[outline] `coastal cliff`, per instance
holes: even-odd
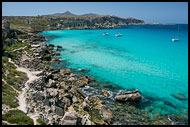
[[[54,15],[38,16],[3,16],[3,19],[9,20],[11,23],[11,27],[14,28],[21,30],[26,30],[30,32],[35,31],[53,30],[70,29],[110,29],[119,27],[120,25],[137,24],[143,24],[144,22],[145,21],[133,18],[126,18],[126,19],[115,16],[105,15],[100,15],[84,14],[86,15],[78,16],[73,15],[67,16]]]

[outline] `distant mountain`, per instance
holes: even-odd
[[[87,14],[80,15],[83,16],[98,16],[98,14],[91,13],[87,13]]]
[[[58,13],[47,15],[44,16],[98,16],[98,14],[90,13],[85,14],[81,15],[77,15],[72,13],[68,11],[67,11],[63,13]]]
[[[67,11],[63,13],[58,13],[47,15],[50,16],[77,16],[77,15],[70,13],[72,12]]]

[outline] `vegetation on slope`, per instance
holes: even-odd
[[[133,18],[125,18],[127,19],[116,17],[117,16],[102,15],[98,15],[96,16],[3,16],[3,19],[9,20],[11,23],[11,27],[15,29],[18,29],[24,31],[28,30],[29,31],[41,31],[45,30],[62,29],[95,29],[110,28],[114,28],[119,26],[120,25],[125,25],[135,23],[133,24],[144,23],[144,21]]]
[[[47,123],[40,118],[38,118],[37,121],[40,125],[47,125]]]
[[[11,107],[12,108],[17,108],[15,107],[19,106],[18,101],[19,100],[15,97],[18,96],[18,92],[17,94],[16,91],[12,88],[14,88],[19,91],[21,91],[21,87],[20,89],[17,84],[21,84],[27,80],[28,80],[28,78],[26,74],[27,73],[21,72],[16,70],[16,65],[15,67],[12,63],[8,62],[8,58],[6,56],[2,56],[2,103],[7,105]]]
[[[2,56],[2,103],[7,105],[11,107],[9,108],[15,108],[19,106],[17,97],[18,95],[18,93],[14,90],[16,89],[17,91],[21,91],[22,86],[28,79],[26,73],[22,72],[16,70],[16,66],[13,64],[9,62],[8,57],[14,59],[18,56],[21,55],[21,52],[14,52],[14,50],[24,47],[28,47],[29,45],[28,43],[24,43],[16,41],[14,41],[16,42],[10,45],[5,45],[3,48],[4,51],[6,51],[7,56]],[[10,40],[13,38],[6,38],[6,40]]]
[[[5,114],[2,115],[2,120],[8,121],[9,123],[21,125],[34,125],[34,121],[23,112],[19,110],[11,110],[9,111]]]

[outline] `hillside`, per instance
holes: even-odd
[[[73,14],[69,12],[64,12],[66,13],[59,13],[53,14],[54,16],[51,15],[47,16],[3,16],[3,19],[5,19],[11,22],[11,26],[13,29],[17,29],[25,31],[35,31],[37,32],[47,30],[51,30],[70,29],[105,29],[116,28],[120,26],[120,25],[139,24],[144,24],[144,21],[142,20],[137,19],[133,18],[126,18],[126,19],[115,16],[105,15],[98,15],[90,13],[82,16],[76,16]]]

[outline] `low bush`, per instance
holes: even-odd
[[[8,69],[9,71],[9,73],[6,78],[7,83],[14,86],[14,84],[15,82],[20,84],[24,83],[22,82],[28,80],[27,74],[23,72],[18,71],[14,69]]]
[[[27,39],[27,34],[22,34],[18,35],[18,38],[21,39]]]
[[[18,101],[19,100],[15,97],[18,95],[14,89],[8,84],[4,84],[3,82],[2,87],[2,103],[8,105],[12,108],[15,108],[19,106]]]
[[[47,123],[40,118],[38,118],[37,121],[40,125],[47,125]]]
[[[6,51],[12,51],[16,49],[22,48],[23,47],[31,45],[28,43],[16,42],[18,43],[13,44],[9,46],[5,46],[4,49]]]
[[[8,121],[10,123],[14,123],[20,125],[34,125],[34,123],[33,119],[32,119],[23,112],[19,110],[11,110],[9,111],[5,114],[2,115],[2,120]]]

